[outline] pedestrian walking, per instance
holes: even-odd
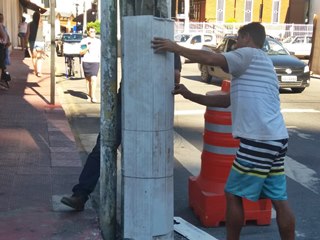
[[[1,12],[0,15],[0,66],[1,72],[0,85],[1,89],[6,90],[9,88],[9,83],[8,83],[11,79],[10,74],[6,71],[6,66],[10,64],[10,55],[9,48],[11,45],[10,37],[6,28],[4,25],[4,16]]]
[[[22,17],[22,21],[19,23],[18,28],[18,37],[20,38],[20,42],[23,53],[24,52],[26,48],[26,44],[27,40],[26,37],[28,26],[28,24],[26,22],[26,18],[24,17]]]
[[[26,37],[28,40],[28,49],[30,56],[31,56],[34,69],[34,72],[36,76],[41,77],[42,75],[42,66],[43,60],[45,56],[44,45],[44,40],[42,30],[42,22],[40,18],[40,13],[38,12],[34,12],[33,15],[32,20],[28,25]]]
[[[61,200],[62,203],[78,211],[82,211],[90,195],[94,190],[100,176],[100,133],[99,133],[94,147],[88,156],[85,164],[80,175],[78,183],[72,188],[73,194],[69,197],[63,197]],[[175,54],[174,63],[175,70],[175,74],[174,78],[176,84],[180,82],[181,63],[179,55]],[[117,118],[117,138],[116,147],[119,148],[121,141],[121,109],[122,108],[118,107]],[[118,106],[121,106],[121,86],[117,96],[117,102]]]
[[[185,98],[193,102],[210,107],[231,107],[232,117],[232,131],[233,137],[240,139],[240,146],[236,154],[225,188],[227,208],[226,215],[227,240],[239,240],[244,220],[243,198],[256,201],[262,198],[270,198],[277,214],[277,222],[280,235],[282,240],[293,240],[295,236],[295,218],[288,204],[286,185],[286,176],[284,170],[284,161],[288,144],[288,134],[283,117],[280,110],[279,85],[272,61],[262,49],[266,36],[264,27],[259,23],[252,22],[239,28],[237,41],[235,50],[221,54],[200,50],[194,50],[183,47],[170,40],[156,37],[151,42],[156,54],[167,51],[178,53],[191,60],[208,66],[219,66],[232,75],[230,94],[223,95],[203,95],[194,93],[181,84],[176,87],[172,94],[180,94]]]
[[[83,69],[86,80],[87,91],[88,99],[87,97],[88,102],[97,103],[96,92],[97,78],[99,69],[100,57],[101,53],[100,52],[101,47],[101,43],[100,39],[96,38],[96,32],[94,28],[89,26],[88,25],[87,31],[88,37],[83,39],[80,43],[81,48],[80,53],[83,57],[82,61]]]

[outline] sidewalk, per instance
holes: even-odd
[[[97,240],[102,239],[99,228],[97,213],[88,203],[84,212],[75,212],[60,203],[61,197],[71,193],[72,186],[76,183],[82,168],[82,159],[77,148],[75,139],[59,99],[58,92],[56,90],[55,105],[50,105],[50,61],[48,57],[43,65],[43,77],[36,77],[32,72],[31,58],[23,59],[21,50],[13,50],[11,57],[11,64],[8,68],[12,78],[11,87],[8,91],[0,90],[0,148],[1,152],[0,159],[0,240],[71,240],[80,239]]]

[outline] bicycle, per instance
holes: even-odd
[[[75,76],[75,62],[74,57],[73,55],[65,54],[65,60],[66,74],[66,78],[73,77]]]

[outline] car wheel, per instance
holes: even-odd
[[[304,91],[306,89],[303,87],[299,87],[301,88],[291,88],[292,92],[295,93],[300,93]]]
[[[201,80],[208,83],[211,81],[212,77],[212,76],[209,75],[208,69],[206,65],[202,65],[201,68]]]

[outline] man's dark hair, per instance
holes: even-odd
[[[243,36],[247,34],[250,36],[255,44],[256,45],[260,48],[262,48],[264,44],[266,36],[265,29],[263,25],[262,25],[258,22],[254,22],[250,23],[241,27],[238,31],[238,35]]]

